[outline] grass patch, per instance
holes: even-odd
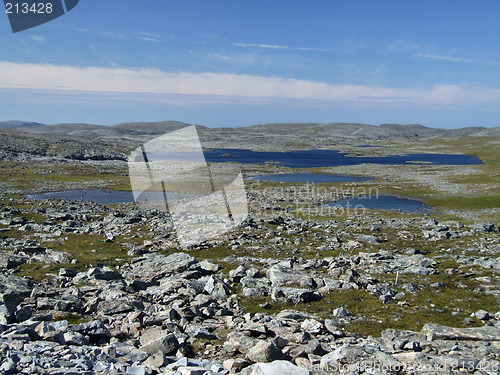
[[[495,195],[493,196],[469,197],[446,196],[448,197],[429,197],[426,199],[429,204],[440,207],[440,208],[449,209],[475,210],[484,209],[495,209],[500,208],[500,195]]]
[[[57,275],[60,268],[67,268],[71,266],[70,264],[51,264],[36,262],[26,263],[21,265],[17,268],[16,275],[22,277],[28,277],[32,278],[36,282],[40,282],[49,278],[53,275]]]
[[[27,236],[33,235],[35,233],[32,231],[21,231],[17,229],[13,229],[6,231],[2,231],[1,234],[3,238],[14,238],[19,239],[23,238]]]
[[[58,163],[57,164],[39,161],[23,162],[14,162],[0,161],[0,179],[9,184],[9,187],[24,191],[32,189],[38,186],[45,187],[63,183],[82,184],[87,184],[90,182],[102,182],[107,186],[112,187],[116,185],[122,187],[128,187],[124,190],[130,190],[129,177],[125,172],[126,164],[121,168],[115,165],[108,165],[104,163],[97,169],[95,163],[85,163],[70,161]]]
[[[54,250],[68,253],[71,259],[76,260],[76,263],[68,263],[48,264],[35,262],[21,265],[18,269],[19,276],[27,276],[31,277],[36,281],[40,281],[48,278],[52,274],[58,274],[60,268],[68,268],[73,269],[79,272],[85,271],[92,267],[98,267],[107,266],[112,268],[123,264],[130,259],[127,253],[129,249],[122,244],[123,236],[118,236],[114,242],[106,242],[102,236],[83,234],[68,234],[64,237],[46,244]],[[140,239],[133,239],[139,242]]]
[[[354,315],[354,320],[342,326],[348,331],[366,336],[370,335],[379,337],[382,331],[389,328],[416,331],[420,331],[425,323],[434,323],[457,327],[464,327],[462,320],[472,312],[482,309],[495,312],[498,305],[495,297],[468,289],[453,288],[447,281],[444,288],[433,288],[429,286],[415,294],[405,294],[409,306],[400,305],[396,303],[384,304],[377,298],[364,290],[342,290],[326,293],[323,299],[317,302],[296,305],[272,302],[270,297],[240,297],[240,305],[244,312],[276,314],[285,309],[294,309],[318,316],[325,319],[333,319],[332,313],[334,309],[342,306]],[[261,307],[267,302],[268,308]],[[480,325],[479,320],[476,325]]]
[[[51,246],[54,250],[67,252],[72,259],[77,259],[80,264],[87,266],[119,265],[129,258],[127,254],[128,248],[125,248],[121,243],[123,236],[117,236],[113,242],[104,241],[104,236],[84,234],[67,234],[64,242],[56,242]]]
[[[83,323],[90,321],[89,317],[86,317],[79,314],[73,313],[63,313],[59,314],[55,313],[57,314],[53,314],[53,320],[56,321],[61,321],[65,320],[67,321],[69,325],[75,325]]]

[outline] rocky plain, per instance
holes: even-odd
[[[418,126],[339,124],[278,124],[235,129],[198,129],[203,144],[213,148],[242,148],[260,151],[285,151],[311,149],[335,149],[354,156],[411,153],[466,153],[480,157],[484,164],[460,166],[418,163],[392,166],[371,164],[307,169],[308,172],[369,176],[374,180],[342,183],[306,184],[246,180],[249,215],[238,228],[184,250],[179,247],[169,211],[146,209],[133,203],[100,204],[89,201],[29,198],[27,194],[79,189],[129,190],[126,156],[143,142],[186,125],[174,122],[118,125],[114,127],[78,124],[46,125],[11,122],[0,126],[0,193],[0,374],[246,374],[500,374],[500,223],[499,190],[500,128],[470,128],[447,131]],[[413,197],[434,206],[434,210],[424,213],[358,209],[330,209],[323,204],[355,196],[379,193]],[[239,165],[247,177],[304,170],[268,163]]]

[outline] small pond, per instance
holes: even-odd
[[[339,207],[355,209],[356,207],[361,208],[381,210],[390,210],[403,212],[422,213],[428,213],[433,211],[432,207],[420,201],[411,199],[385,195],[380,195],[374,196],[349,198],[341,201],[327,204],[326,206],[333,207]]]

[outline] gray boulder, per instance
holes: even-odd
[[[0,324],[5,325],[7,325],[13,323],[15,319],[15,313],[16,309],[14,306],[6,304],[0,302]]]
[[[90,322],[74,325],[69,327],[70,331],[77,332],[89,337],[90,341],[95,342],[103,342],[109,340],[110,336],[109,330],[104,323],[100,320],[95,320]]]
[[[486,341],[500,341],[500,328],[495,326],[489,326],[465,328],[457,328],[428,323],[422,328],[421,332],[426,335],[428,341],[437,340],[463,340]]]
[[[241,279],[247,275],[247,271],[245,267],[242,265],[241,265],[236,268],[236,269],[229,271],[229,278],[234,282],[239,282]]]
[[[158,351],[158,352],[152,355],[145,361],[144,362],[145,365],[158,368],[162,367],[168,364],[168,361],[164,353],[160,351]]]
[[[103,268],[91,268],[87,273],[88,276],[96,279],[103,280],[114,280],[121,279],[122,275],[106,267]]]
[[[319,319],[315,316],[300,311],[288,309],[287,310],[283,310],[279,313],[277,314],[277,318],[280,319],[287,319],[301,321],[308,319]]]
[[[271,268],[267,270],[266,275],[271,282],[274,287],[289,286],[299,286],[305,288],[312,288],[316,287],[316,283],[312,277],[306,272],[297,270],[281,263],[271,267]]]
[[[176,354],[175,353],[179,347],[178,341],[174,334],[168,332],[157,327],[144,331],[140,338],[141,349],[148,353],[152,355],[159,351],[166,355]]]
[[[0,267],[9,269],[14,268],[20,265],[25,263],[29,260],[28,256],[18,254],[14,254],[10,251],[0,251]]]
[[[425,335],[421,333],[409,331],[405,331],[392,329],[387,329],[382,332],[382,339],[386,347],[391,351],[410,350],[418,351],[422,350],[421,345],[426,339]]]
[[[135,259],[133,263],[131,272],[133,276],[136,276],[142,279],[151,280],[158,280],[164,277],[169,276],[186,271],[199,261],[197,259],[185,253],[176,253],[166,256],[155,253],[150,254],[145,254],[143,257]]]
[[[248,352],[249,350],[257,344],[258,340],[247,335],[242,332],[236,331],[228,333],[226,342],[224,343],[224,347],[227,351],[232,352],[238,352],[244,354]]]
[[[257,363],[251,366],[244,369],[241,373],[241,375],[312,375],[311,371],[305,368],[298,367],[290,362],[282,360],[277,360],[270,363]]]
[[[351,316],[351,313],[348,311],[343,307],[340,307],[333,310],[333,316],[337,318],[346,318]]]
[[[392,356],[372,347],[364,346],[356,346],[349,344],[344,344],[335,350],[321,357],[320,366],[323,371],[341,374],[348,374],[357,369],[367,369],[365,370],[375,369],[377,365],[382,365],[387,368],[395,370],[388,372],[389,374],[393,373],[395,374],[399,373],[402,367],[400,362]]]
[[[61,268],[59,271],[59,276],[64,277],[71,277],[69,278],[75,277],[78,273],[76,270],[72,269],[65,268]]]
[[[23,278],[15,276],[7,275],[0,273],[0,302],[4,302],[6,304],[19,305],[25,297],[28,297],[31,293],[33,287],[31,282]]]
[[[356,237],[357,242],[358,241],[363,242],[371,244],[377,244],[380,242],[378,238],[376,236],[372,235],[367,235],[361,234]]]
[[[251,364],[247,361],[242,359],[228,359],[223,362],[223,367],[227,369],[231,372],[234,373],[239,372],[250,365]]]
[[[273,342],[263,341],[259,341],[256,345],[249,350],[246,354],[247,359],[253,362],[271,362],[277,360],[283,359],[286,357],[283,353],[280,348],[276,346]]]
[[[211,275],[204,287],[204,290],[214,298],[218,300],[225,300],[230,294],[230,290],[228,286],[221,280],[217,276]]]
[[[306,289],[295,288],[285,287],[280,288],[273,288],[271,295],[272,301],[283,302],[288,302],[296,305],[300,303],[305,303],[318,301],[323,297],[319,292]]]

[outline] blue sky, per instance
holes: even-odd
[[[321,1],[165,0],[82,0],[75,8],[62,17],[32,29],[12,34],[6,14],[0,15],[0,120],[15,119],[48,123],[81,122],[110,125],[122,122],[174,120],[211,126],[242,126],[273,122],[306,122],[419,123],[432,127],[500,126],[500,1],[413,1],[407,0]]]

